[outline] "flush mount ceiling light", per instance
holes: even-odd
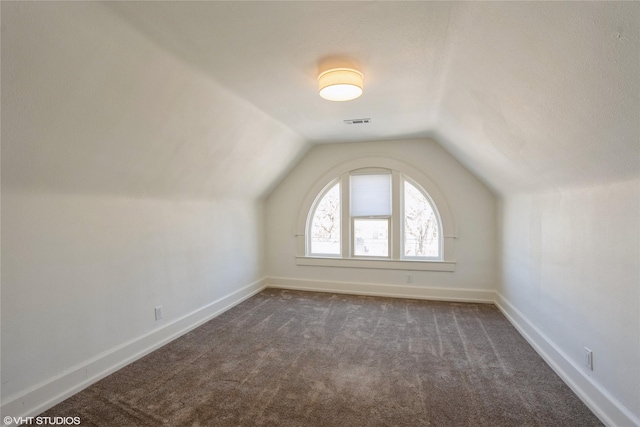
[[[323,72],[318,77],[319,89],[319,93],[322,98],[332,101],[346,101],[354,99],[360,96],[363,92],[363,74],[356,70],[348,68],[335,68]]]

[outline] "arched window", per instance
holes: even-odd
[[[330,185],[326,191],[322,192],[314,205],[313,213],[310,217],[309,238],[308,252],[312,255],[320,255],[339,256],[341,253],[341,214],[340,191],[340,182]]]
[[[432,203],[424,191],[417,185],[404,178],[403,183],[403,240],[402,245],[404,257],[411,258],[440,259],[441,247],[441,237],[442,233],[437,212]]]
[[[396,170],[380,168],[360,168],[344,173],[325,186],[315,198],[307,217],[305,256],[310,257],[373,260],[443,261],[444,257],[443,250],[443,230],[439,213],[430,195],[414,180]]]

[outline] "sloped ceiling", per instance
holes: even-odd
[[[499,194],[572,186],[587,186],[637,178],[640,172],[640,78],[640,2],[489,2],[263,2],[112,2],[90,6],[108,11],[119,23],[101,17],[102,27],[89,22],[95,15],[81,17],[88,22],[82,36],[94,36],[130,60],[134,57],[150,76],[158,66],[157,84],[162,86],[164,64],[150,63],[141,51],[133,51],[126,41],[130,30],[140,33],[160,50],[206,78],[224,94],[216,105],[222,110],[224,102],[252,110],[250,117],[269,117],[288,142],[279,163],[265,166],[248,160],[247,166],[272,168],[259,181],[278,179],[276,169],[284,170],[302,149],[297,138],[316,143],[433,137]],[[317,97],[317,72],[340,61],[359,67],[365,75],[365,93],[360,99],[345,103],[333,103]],[[219,176],[207,177],[207,166],[198,152],[184,162],[194,161],[194,169],[202,172],[183,182],[184,189],[204,179],[212,185]],[[250,158],[274,159],[272,142],[265,140],[262,147],[247,144],[245,154]],[[247,124],[231,113],[235,119],[206,129],[205,140],[218,130],[239,129]],[[346,126],[343,119],[372,118],[370,125]],[[196,88],[185,95],[184,103],[200,90]],[[228,163],[231,168],[243,167],[241,161]],[[134,164],[123,167],[125,172],[134,170]],[[172,111],[165,111],[163,117],[172,117]],[[132,70],[107,70],[125,73]],[[185,118],[179,114],[170,120]]]
[[[590,2],[537,2],[529,3],[506,2],[494,3],[466,4],[449,31],[455,34],[435,126],[444,137],[442,141],[451,153],[502,192],[568,187],[581,187],[627,180],[640,175],[640,3]]]
[[[435,2],[227,2],[219,3],[110,3],[110,7],[169,51],[209,73],[233,91],[315,143],[432,136],[497,191],[502,193],[552,187],[581,186],[627,179],[639,175],[640,69],[640,3],[517,2],[463,3]],[[322,100],[316,95],[316,77],[326,57],[342,56],[358,63],[365,74],[365,94],[353,102],[336,104]],[[365,126],[344,126],[342,119],[370,117],[373,123]]]
[[[150,42],[146,37],[99,4],[90,2],[2,2],[2,189],[9,190],[70,194],[107,195],[141,198],[257,198],[265,195],[307,149],[308,142],[297,133],[218,83],[211,77]]]

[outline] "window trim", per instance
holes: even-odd
[[[436,271],[455,271],[455,241],[457,237],[457,227],[449,205],[439,188],[421,169],[405,161],[386,155],[374,155],[348,159],[321,175],[308,190],[300,205],[298,217],[294,234],[296,241],[295,247],[296,265],[325,267],[369,268]],[[375,168],[391,170],[394,175],[392,193],[394,197],[400,196],[402,176],[409,178],[409,182],[415,182],[430,200],[439,216],[442,235],[441,240],[441,260],[401,258],[400,240],[390,236],[391,246],[391,259],[367,259],[339,256],[327,257],[307,254],[306,239],[307,225],[315,202],[327,186],[338,181],[341,183],[341,206],[348,206],[349,200],[348,188],[350,172],[361,169],[375,170]],[[399,233],[402,219],[400,215],[392,215],[392,233]],[[342,238],[341,254],[351,254],[351,239]],[[351,219],[349,215],[342,215],[342,232],[349,230]]]
[[[341,180],[337,178],[329,182],[317,195],[308,213],[307,225],[306,228],[310,227],[314,216],[320,202],[324,199],[325,195],[337,185],[339,186],[338,188],[340,203],[339,213],[341,222],[340,226],[343,227],[342,218],[343,207],[342,202],[342,194],[343,190]],[[311,239],[305,239],[305,252],[308,256],[326,258],[343,258],[342,233],[342,229],[341,227],[340,234],[341,232],[340,245],[340,250],[338,254],[320,253],[312,253],[312,244]]]
[[[428,261],[408,260],[404,259],[398,260],[385,259],[339,258],[300,256],[296,256],[296,264],[300,266],[330,267],[347,268],[384,269],[398,270],[421,271],[431,271],[454,272],[456,267],[456,263],[451,261]]]
[[[439,211],[433,200],[427,191],[422,186],[409,176],[402,174],[400,177],[400,192],[399,192],[402,216],[401,217],[401,226],[399,230],[400,236],[400,258],[405,260],[426,261],[439,261],[444,260],[444,235],[442,223]],[[437,257],[406,256],[405,243],[405,201],[404,199],[406,190],[405,185],[407,182],[413,186],[427,199],[427,203],[429,203],[435,215],[436,220],[438,224],[439,230],[442,236],[439,236],[438,243],[439,246],[438,251],[441,256]]]

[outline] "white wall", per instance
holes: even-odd
[[[547,340],[557,352],[572,364],[566,371],[577,383],[581,372],[591,378],[596,389],[609,396],[614,404],[621,405],[622,414],[616,419],[616,409],[608,410],[611,421],[621,426],[640,420],[640,257],[640,178],[627,181],[583,188],[570,188],[532,194],[506,197],[502,204],[502,280],[498,290],[500,299],[513,308],[538,331],[542,340]],[[584,346],[593,350],[594,371],[585,370],[583,363]],[[605,401],[601,409],[607,409]]]
[[[436,143],[430,140],[397,141],[339,144],[315,146],[269,196],[266,203],[266,247],[270,282],[280,284],[291,281],[279,279],[294,279],[301,281],[376,284],[406,286],[406,271],[396,270],[297,266],[296,261],[296,224],[301,205],[310,190],[322,176],[338,165],[351,159],[370,156],[388,156],[406,163],[421,171],[435,183],[447,201],[457,226],[456,253],[457,264],[455,272],[413,272],[413,288],[456,290],[490,291],[490,296],[497,285],[496,222],[496,199],[488,189]],[[439,297],[447,297],[446,292]]]
[[[438,111],[434,125],[443,147],[490,186],[503,201],[499,212],[501,280],[496,301],[560,371],[583,399],[593,402],[592,408],[614,425],[640,425],[640,329],[639,179],[640,175],[640,115],[638,67],[640,63],[640,2],[473,2],[457,8],[448,27],[451,43]],[[594,350],[594,372],[582,370],[583,347]]]
[[[242,200],[224,200],[200,201],[48,194],[2,191],[2,396],[9,399],[43,382],[196,311],[210,303],[260,279],[263,274],[261,235],[262,231],[262,211],[260,203]],[[154,307],[163,305],[163,320],[155,322]]]
[[[3,416],[32,416],[74,391],[158,345],[264,286],[265,268],[263,238],[264,225],[263,196],[307,146],[300,137],[207,77],[162,51],[98,3],[19,3],[2,3],[2,350],[1,383]],[[165,318],[155,322],[154,306],[163,305]]]

